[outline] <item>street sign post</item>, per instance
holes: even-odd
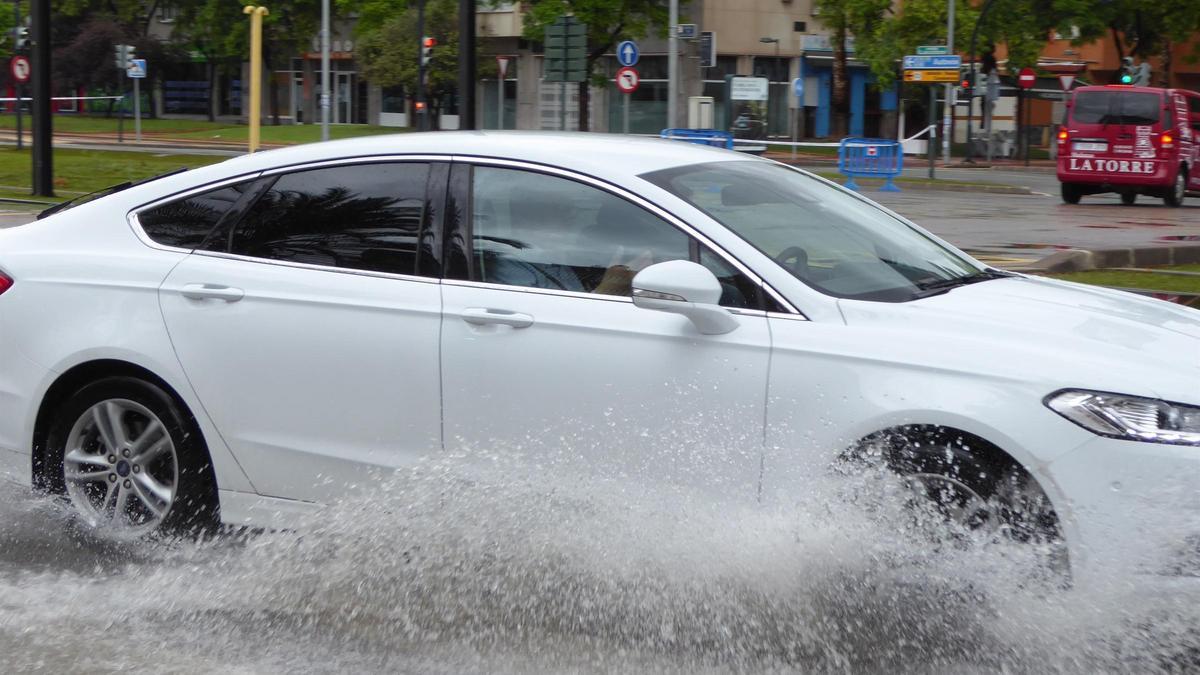
[[[1018,76],[1018,84],[1022,92],[1019,102],[1022,122],[1019,140],[1023,146],[1025,158],[1025,165],[1029,167],[1029,148],[1028,135],[1030,108],[1028,92],[1036,82],[1036,73],[1031,67],[1025,67],[1020,70]]]
[[[697,36],[697,24],[677,24],[677,37],[681,39],[695,39]]]
[[[904,70],[904,81],[911,83],[953,83],[958,82],[959,74],[958,70],[937,70]]]
[[[619,64],[625,67],[631,67],[636,65],[639,59],[640,52],[635,41],[627,40],[622,42],[617,46],[616,53]]]
[[[930,55],[949,55],[949,47],[945,45],[923,45],[917,47],[917,55],[923,56]]]
[[[960,56],[956,55],[905,55],[902,61],[902,69],[907,70],[952,69],[957,70],[961,68],[962,64],[962,60]]]
[[[623,109],[623,133],[629,134],[629,111],[631,94],[637,89],[640,82],[640,76],[637,70],[631,67],[622,67],[616,72],[615,82],[618,90],[624,94]]]
[[[566,130],[566,109],[567,101],[566,82],[581,82],[586,80],[587,33],[588,27],[573,16],[563,15],[545,28],[544,38],[545,50],[545,67],[543,81],[560,83],[560,129]]]
[[[801,119],[803,114],[804,106],[805,84],[803,77],[798,77],[792,80],[792,89],[794,96],[791,107],[795,111],[792,115],[791,133],[792,139],[791,153],[793,160],[796,156],[796,143]]]
[[[146,78],[146,71],[147,67],[145,59],[130,59],[127,66],[127,76],[133,80],[134,88],[135,141],[140,143],[142,139],[141,135],[140,112],[140,80]]]

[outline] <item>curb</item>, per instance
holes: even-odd
[[[1075,249],[1060,251],[1020,268],[1020,270],[1041,273],[1064,273],[1120,267],[1145,267],[1200,263],[1200,244],[1187,245],[1135,248],[1101,249],[1097,250]]]
[[[1019,195],[1029,195],[1034,194],[1031,189],[1023,186],[1013,186],[1000,184],[978,185],[968,185],[953,183],[940,184],[921,181],[913,182],[906,178],[895,178],[896,185],[904,190],[968,192]],[[879,186],[883,184],[882,179],[870,178],[860,178],[856,180],[862,188]],[[816,175],[841,184],[845,177],[838,175],[824,175],[818,172]],[[867,190],[859,189],[859,194],[865,194]]]

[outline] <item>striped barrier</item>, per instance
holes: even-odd
[[[901,143],[894,140],[849,137],[842,140],[839,146],[838,163],[839,172],[848,177],[845,187],[856,191],[860,188],[855,182],[855,177],[885,178],[885,184],[881,187],[881,191],[901,191],[892,180],[901,174],[903,165],[903,153]]]

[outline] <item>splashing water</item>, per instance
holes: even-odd
[[[542,470],[539,474],[496,466],[484,473],[446,459],[401,472],[358,497],[323,509],[295,531],[227,534],[205,541],[165,541],[135,545],[106,544],[73,529],[61,504],[0,484],[0,648],[5,671],[304,672],[898,672],[1017,672],[1178,671],[1200,668],[1200,607],[1182,597],[1149,595],[1128,575],[1116,575],[1112,583],[1069,589],[1040,567],[1042,558],[1021,545],[929,539],[922,514],[902,507],[904,490],[859,476],[822,478],[801,503],[776,507],[717,501],[700,492]]]

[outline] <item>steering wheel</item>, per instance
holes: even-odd
[[[806,250],[799,246],[790,246],[775,256],[774,260],[798,276],[803,278],[807,277],[809,269],[808,264],[808,255]]]

